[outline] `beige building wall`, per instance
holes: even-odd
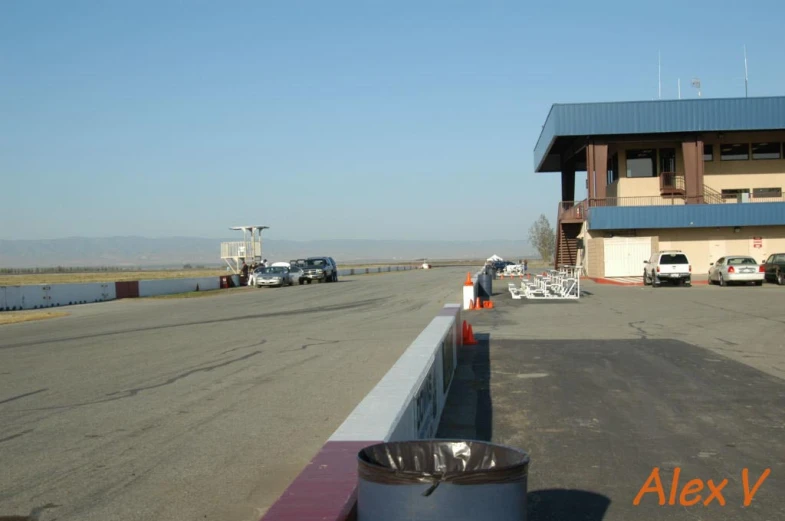
[[[585,272],[588,277],[596,278],[600,278],[604,277],[605,270],[604,247],[604,240],[601,236],[597,238],[591,238],[585,241],[586,247],[587,260]]]
[[[693,267],[693,273],[704,274],[708,272],[709,265],[721,257],[729,255],[749,255],[753,257],[759,262],[763,262],[770,254],[775,253],[785,252],[785,226],[769,226],[765,227],[744,227],[737,233],[731,228],[671,229],[653,230],[653,234],[659,237],[659,250],[669,250],[673,249],[684,251],[689,257]],[[756,236],[761,238],[760,243],[762,247],[756,248]]]
[[[720,161],[720,143],[736,143],[785,142],[785,132],[749,132],[747,133],[728,133],[724,134],[710,133],[703,136],[704,143],[713,145],[713,160],[704,162],[704,184],[717,191],[739,188],[767,188],[778,187],[785,191],[785,159],[769,160]],[[620,198],[635,197],[648,197],[662,199],[661,204],[684,204],[684,200],[660,198],[659,178],[627,178],[626,151],[630,149],[651,148],[674,148],[676,153],[676,164],[678,173],[684,173],[684,166],[681,142],[671,141],[655,142],[609,144],[609,157],[614,153],[618,153],[620,179],[608,186],[608,197]],[[654,204],[655,200],[647,203]]]

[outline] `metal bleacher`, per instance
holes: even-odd
[[[508,289],[513,299],[519,300],[524,298],[534,300],[540,299],[555,300],[578,300],[581,294],[580,285],[581,266],[563,266],[556,270],[551,270],[521,279],[520,288],[512,283],[508,283]]]

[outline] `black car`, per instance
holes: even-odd
[[[505,270],[506,266],[510,265],[514,265],[515,263],[508,261],[495,261],[491,263],[491,266],[497,273]]]
[[[785,253],[777,253],[769,256],[764,264],[765,278],[766,281],[775,282],[780,285],[785,285]]]
[[[329,257],[310,257],[305,260],[305,264],[302,268],[303,274],[300,279],[299,283],[302,284],[306,282],[310,284],[314,280],[321,282],[338,282],[338,271],[337,266],[333,258]]]

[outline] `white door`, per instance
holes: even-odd
[[[725,256],[727,252],[726,244],[726,240],[721,238],[709,238],[709,254],[708,265],[715,263],[719,259]]]
[[[605,277],[617,277],[642,276],[644,269],[644,260],[648,260],[651,255],[651,237],[618,237],[616,238],[604,238],[604,245]]]

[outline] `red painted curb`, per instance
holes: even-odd
[[[362,448],[382,442],[368,441],[342,441],[340,442],[327,442],[312,460],[283,493],[281,497],[273,504],[260,521],[347,521],[351,519],[356,503],[357,471],[357,455]]]

